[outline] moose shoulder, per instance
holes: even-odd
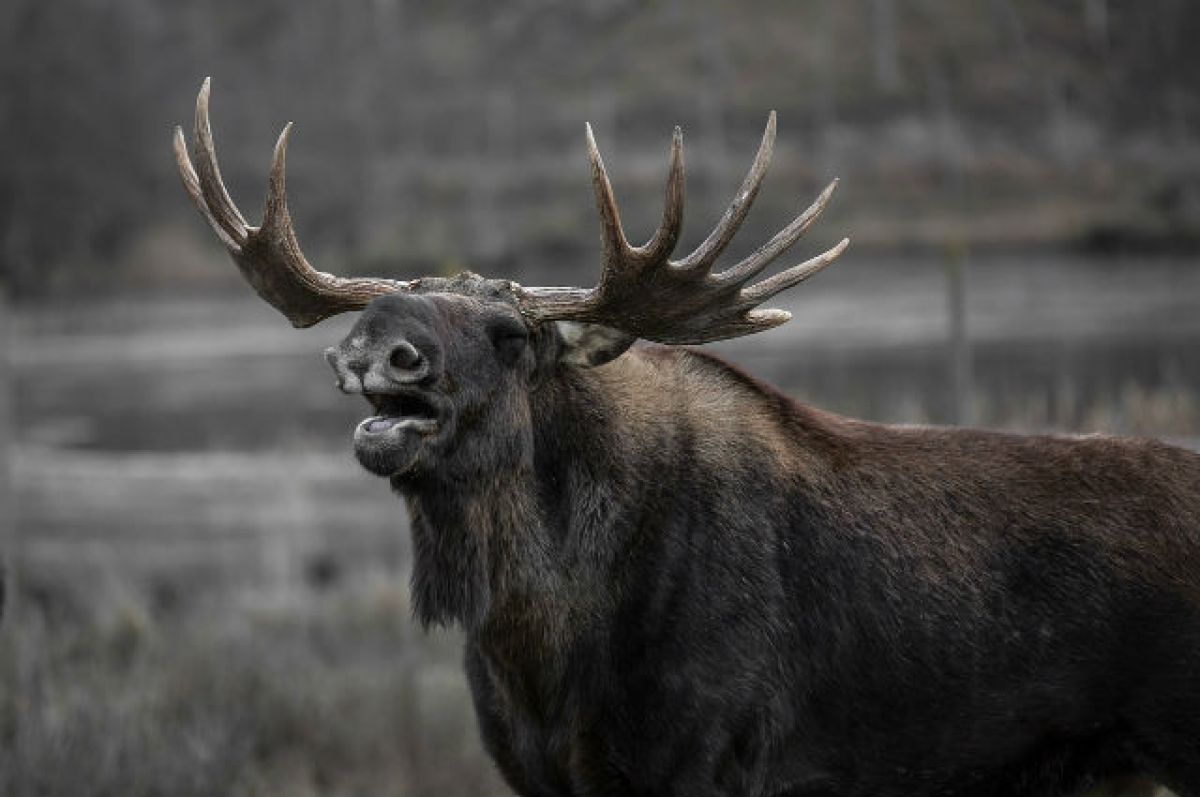
[[[722,220],[693,254],[670,260],[682,220],[682,144],[675,133],[663,220],[649,244],[635,248],[626,242],[604,168],[589,134],[589,149],[603,234],[603,274],[596,288],[529,288],[473,275],[408,282],[337,278],[308,266],[292,233],[282,182],[287,130],[277,146],[264,223],[249,227],[222,186],[209,130],[207,81],[197,105],[196,167],[178,131],[175,151],[185,186],[256,291],[300,326],[346,310],[364,310],[348,336],[326,354],[344,392],[365,395],[374,412],[354,430],[356,456],[403,495],[413,522],[413,603],[422,622],[462,625],[467,635],[466,663],[484,742],[514,789],[522,795],[1065,795],[1107,779],[1146,774],[1188,797],[1200,788],[1200,456],[1158,442],[1100,437],[1027,437],[980,431],[891,427],[851,420],[801,405],[710,354],[680,347],[633,342],[696,343],[760,331],[787,320],[787,314],[757,305],[828,265],[846,244],[756,283],[755,278],[819,216],[833,189],[746,260],[718,272],[713,265],[742,221],[765,173],[774,135],[773,115],[751,171]]]

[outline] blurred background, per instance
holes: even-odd
[[[583,123],[590,119],[610,168],[631,239],[648,235],[658,220],[671,126],[684,127],[688,174],[686,248],[713,226],[751,162],[769,109],[780,113],[773,171],[726,262],[750,251],[799,212],[834,175],[843,179],[830,209],[783,263],[798,262],[848,234],[853,244],[837,265],[782,300],[796,319],[778,330],[714,348],[806,402],[879,421],[1152,435],[1197,447],[1200,430],[1200,6],[1188,0],[921,0],[474,2],[247,0],[6,0],[0,10],[0,509],[10,592],[0,639],[0,793],[7,795],[505,795],[478,744],[453,632],[421,633],[408,618],[408,525],[401,503],[352,461],[349,433],[364,409],[335,390],[320,351],[342,335],[350,318],[298,332],[252,295],[180,189],[169,148],[172,125],[190,122],[201,79],[213,75],[213,123],[225,178],[245,214],[257,220],[273,141],[284,121],[296,121],[288,164],[292,215],[309,258],[328,271],[405,277],[470,269],[531,284],[592,284],[598,272],[598,228],[585,161]]]

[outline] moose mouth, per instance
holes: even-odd
[[[374,436],[409,431],[428,433],[436,431],[440,424],[440,414],[433,401],[424,396],[416,394],[368,394],[367,398],[377,414],[362,420],[356,430],[356,435]]]

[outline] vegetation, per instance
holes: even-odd
[[[477,740],[469,697],[459,671],[457,638],[444,634],[420,635],[410,622],[404,582],[378,575],[354,586],[277,604],[246,588],[233,595],[190,595],[181,603],[127,589],[121,594],[98,595],[95,586],[44,580],[26,584],[0,643],[0,793],[17,796],[62,795],[117,797],[244,795],[255,797],[322,795],[494,795],[506,793]]]
[[[736,185],[770,107],[780,112],[779,158],[744,240],[759,240],[834,173],[846,179],[819,236],[851,229],[856,248],[1075,245],[1097,248],[1193,246],[1200,203],[1199,62],[1191,53],[1200,29],[1200,8],[1187,0],[920,2],[869,0],[743,3],[733,0],[544,2],[340,3],[214,0],[200,3],[11,0],[0,13],[0,148],[20,155],[0,163],[0,269],[23,295],[87,282],[110,289],[122,281],[208,281],[214,273],[194,251],[210,251],[177,185],[169,154],[170,124],[190,121],[192,99],[203,75],[213,75],[225,174],[244,207],[253,209],[261,196],[270,144],[286,119],[297,121],[290,178],[294,212],[307,250],[360,270],[439,271],[467,266],[508,276],[591,268],[594,230],[582,151],[582,122],[593,120],[630,220],[656,219],[664,152],[672,124],[682,124],[688,140],[690,235],[694,238],[714,220]]]

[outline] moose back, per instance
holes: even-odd
[[[222,185],[209,130],[207,80],[197,103],[194,167],[178,128],[174,148],[185,188],[255,290],[299,327],[347,310],[364,310],[347,337],[325,353],[344,392],[363,395],[373,408],[353,433],[361,465],[390,481],[412,516],[414,607],[421,621],[466,629],[466,663],[484,743],[512,787],[521,795],[773,795],[799,797],[918,795],[1065,795],[1107,779],[1145,774],[1187,797],[1200,796],[1200,456],[1158,442],[1104,437],[1017,436],[983,431],[892,427],[852,420],[807,407],[703,351],[662,344],[700,343],[762,331],[789,319],[758,304],[826,267],[847,244],[759,281],[765,267],[800,237],[829,201],[832,183],[811,207],[745,260],[721,270],[714,265],[743,220],[765,174],[776,130],[772,114],[755,162],[722,220],[693,253],[672,260],[682,221],[683,167],[680,131],[672,142],[664,219],[646,246],[627,243],[611,188],[589,129],[588,148],[602,229],[602,274],[596,288],[531,288],[469,274],[409,281],[336,277],[309,266],[292,232],[283,185],[287,127],[275,150],[263,224],[249,227]]]

